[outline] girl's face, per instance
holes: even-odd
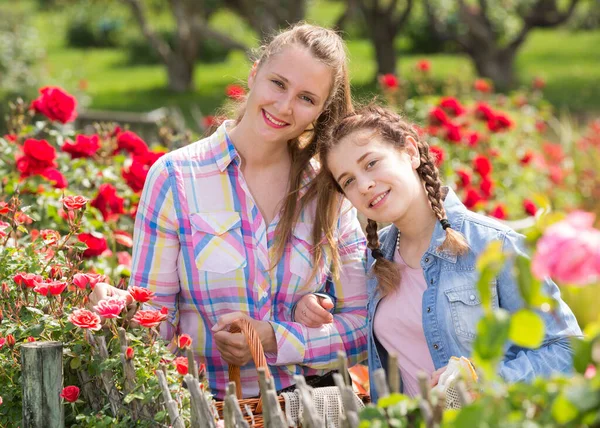
[[[417,142],[411,137],[407,136],[405,150],[399,150],[380,136],[377,132],[370,130],[359,130],[344,137],[330,151],[327,158],[327,165],[335,180],[353,205],[367,218],[380,222],[395,222],[407,216],[411,207],[419,203],[425,191],[419,176],[416,170],[420,164]]]
[[[327,100],[332,83],[333,74],[331,69],[313,56],[308,50],[298,46],[290,45],[275,55],[269,58],[267,62],[259,66],[255,63],[248,80],[248,85],[250,89],[244,119],[248,119],[258,136],[266,142],[288,141],[299,136],[318,118]]]

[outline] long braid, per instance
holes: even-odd
[[[394,290],[398,287],[401,280],[399,266],[395,263],[385,258],[380,249],[380,243],[378,233],[378,225],[376,221],[368,219],[367,225],[365,229],[366,231],[367,247],[372,251],[373,258],[376,260],[373,267],[373,274],[378,278],[378,286],[381,293],[384,296]]]

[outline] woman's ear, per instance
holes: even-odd
[[[420,154],[417,141],[411,136],[407,135],[405,138],[405,145],[404,149],[406,153],[410,156],[411,162],[411,166],[415,169],[420,166]]]
[[[251,89],[253,85],[254,80],[255,80],[258,69],[259,64],[259,60],[256,60],[251,68],[248,78],[248,88]]]

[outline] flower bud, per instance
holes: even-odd
[[[131,347],[127,347],[127,348],[125,352],[125,358],[128,360],[132,360],[134,357],[134,349]]]
[[[14,347],[16,342],[14,337],[12,334],[8,334],[6,337],[6,342],[9,347]]]
[[[37,340],[34,337],[30,336],[27,338],[27,342],[34,342]]]

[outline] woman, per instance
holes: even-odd
[[[340,218],[336,232],[337,258],[343,263],[339,280],[332,281],[328,274],[332,255],[313,258],[311,233],[316,203],[310,181],[317,173],[312,159],[317,146],[332,125],[352,109],[344,44],[336,32],[311,25],[298,25],[276,36],[263,50],[248,76],[249,92],[236,121],[227,121],[210,137],[163,156],[150,170],[139,204],[134,233],[133,263],[130,285],[145,287],[156,293],[153,305],[168,307],[169,315],[161,333],[168,341],[181,334],[190,334],[199,363],[206,364],[210,386],[217,397],[223,398],[228,380],[228,364],[240,365],[244,397],[258,396],[257,373],[251,361],[248,346],[242,334],[230,334],[227,327],[236,319],[243,317],[251,319],[266,352],[277,390],[288,388],[294,383],[293,376],[300,373],[316,384],[324,383],[322,377],[336,366],[336,353],[343,349],[353,361],[366,357],[366,304],[364,259],[365,241],[354,210],[338,209]],[[311,330],[291,320],[291,307],[302,295],[323,290],[335,296],[337,305],[332,324]],[[109,294],[126,292],[103,286],[94,291],[93,301],[104,298]]]
[[[441,186],[438,172],[426,142],[422,141],[412,126],[396,114],[381,107],[371,106],[345,118],[333,128],[332,136],[318,151],[322,164],[319,193],[332,198],[321,197],[318,212],[327,213],[341,192],[369,220],[366,229],[370,254],[367,264],[374,275],[367,283],[368,299],[369,371],[387,366],[388,353],[396,353],[403,383],[403,392],[411,396],[419,393],[417,374],[422,371],[429,374],[434,386],[452,357],[470,357],[478,319],[483,314],[477,283],[476,260],[490,242],[500,240],[505,253],[523,256],[522,236],[499,222],[467,210],[451,189]],[[543,313],[546,336],[539,349],[527,349],[511,344],[499,366],[499,375],[507,381],[528,381],[539,375],[570,371],[572,364],[569,336],[582,335],[572,312],[561,299],[558,287],[548,279],[544,284],[545,293],[556,302],[554,313]],[[511,263],[507,264],[490,285],[492,306],[513,312],[523,307],[518,286],[513,276]],[[296,306],[295,320],[316,328],[329,315],[312,299],[303,298]],[[335,226],[335,216],[323,215],[314,234],[327,236]],[[378,234],[378,222],[393,223]],[[372,400],[377,401],[376,385],[371,385]]]

